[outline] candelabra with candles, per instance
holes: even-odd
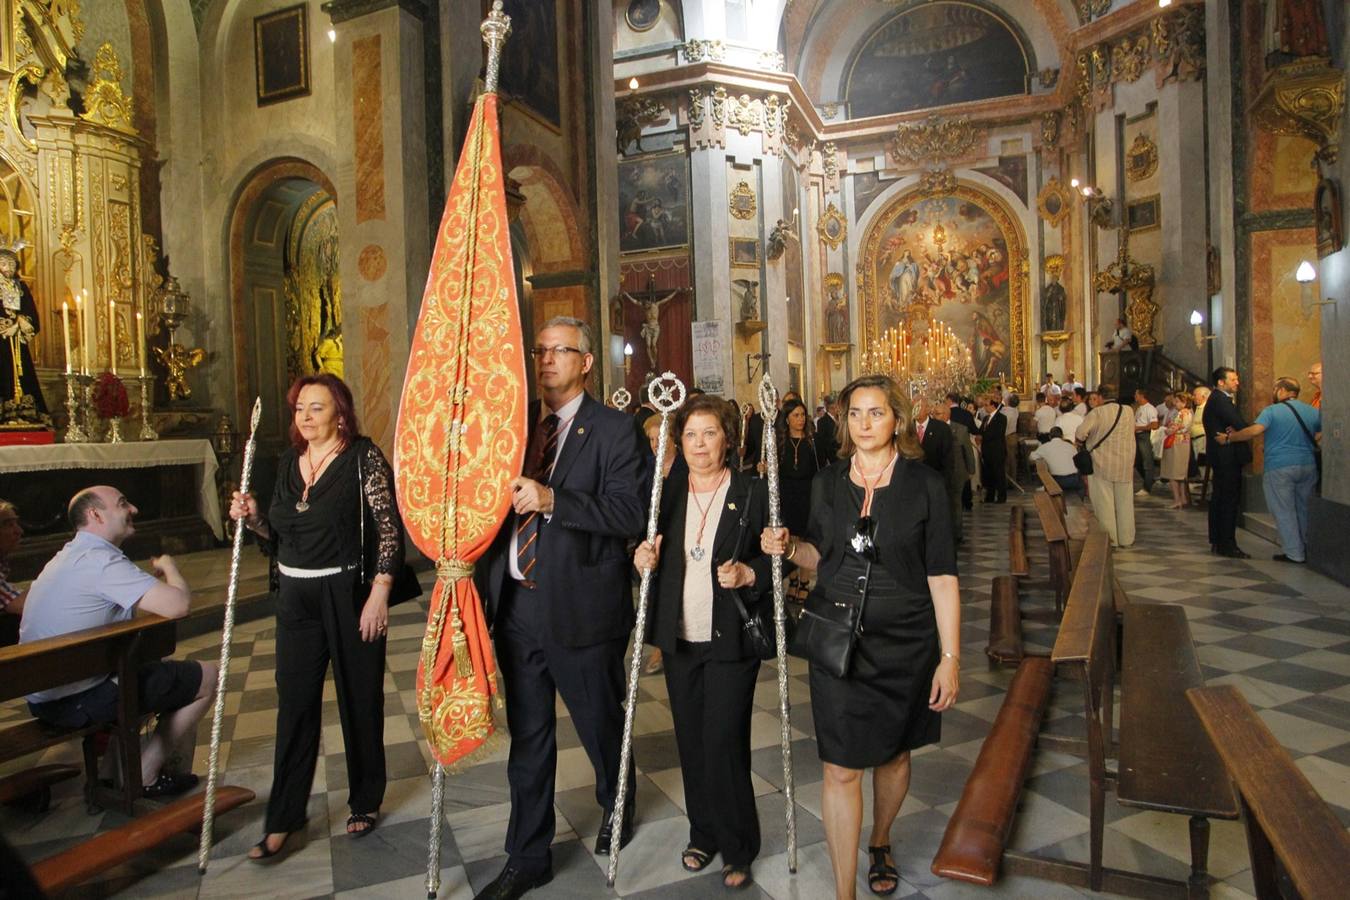
[[[907,321],[889,329],[863,353],[863,371],[888,375],[907,388],[911,398],[934,391],[942,393],[955,391],[964,393],[976,378],[969,350],[962,344],[953,330],[944,323],[932,321],[922,333],[917,333]]]

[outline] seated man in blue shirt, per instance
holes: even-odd
[[[21,644],[132,619],[138,609],[170,618],[181,618],[189,611],[191,592],[172,558],[166,554],[151,560],[159,579],[135,566],[119,548],[134,532],[135,507],[114,487],[96,486],[79,491],[68,504],[68,518],[76,534],[44,568],[27,592],[18,636]],[[164,660],[145,665],[139,672],[139,711],[159,714],[158,726],[142,751],[142,781],[146,797],[155,798],[182,793],[196,785],[198,778],[190,773],[172,774],[161,771],[172,748],[191,733],[213,700],[218,672],[214,663]],[[86,679],[27,696],[32,715],[58,727],[77,728],[116,721],[119,688],[110,675]]]
[[[1317,457],[1322,428],[1320,410],[1299,400],[1300,386],[1298,380],[1287,376],[1276,379],[1273,402],[1261,411],[1254,423],[1242,429],[1216,435],[1217,443],[1244,442],[1264,434],[1263,489],[1268,508],[1275,520],[1284,552],[1272,556],[1275,561],[1305,563],[1310,504],[1319,480]]]

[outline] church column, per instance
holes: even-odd
[[[1234,169],[1233,158],[1234,129],[1239,120],[1235,117],[1231,76],[1234,70],[1232,48],[1236,26],[1232,19],[1230,2],[1206,2],[1205,19],[1206,69],[1208,73],[1205,83],[1208,117],[1209,216],[1211,239],[1219,256],[1220,278],[1220,295],[1211,298],[1205,313],[1210,317],[1209,330],[1218,336],[1212,358],[1214,364],[1234,365],[1236,348],[1236,216],[1234,207],[1237,190],[1236,180],[1245,176]]]
[[[391,448],[406,361],[430,261],[429,200],[439,204],[440,198],[427,198],[426,121],[421,3],[413,0],[333,0],[324,6],[337,33],[334,61],[339,135],[336,177],[347,381],[353,388],[365,431],[387,450]]]
[[[1189,320],[1192,310],[1199,310],[1208,318],[1206,248],[1205,131],[1190,124],[1204,119],[1204,87],[1197,81],[1169,82],[1158,94],[1158,125],[1162,208],[1162,258],[1157,280],[1162,287],[1154,333],[1167,355],[1196,374],[1207,375],[1207,348],[1196,348]]]
[[[587,108],[590,114],[590,167],[594,174],[591,192],[593,265],[596,279],[592,284],[592,307],[598,343],[596,354],[599,371],[593,375],[592,382],[599,390],[608,384],[619,384],[623,381],[622,358],[622,340],[618,342],[619,360],[606,350],[611,344],[609,301],[618,294],[620,287],[619,262],[619,234],[618,159],[614,151],[614,136],[616,132],[616,111],[614,102],[613,21],[607,7],[601,12],[598,3],[584,16],[589,26],[586,54],[590,71],[587,82],[590,92]]]
[[[724,323],[722,370],[723,385],[736,385],[734,378],[738,363],[744,380],[743,355],[737,359],[735,326],[736,316],[732,307],[726,198],[728,189],[726,168],[727,154],[718,146],[691,150],[691,170],[690,193],[693,242],[691,249],[695,295],[694,321],[715,320]]]

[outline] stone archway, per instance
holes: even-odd
[[[336,193],[328,176],[304,160],[288,159],[269,162],[255,170],[242,185],[231,210],[228,235],[229,287],[235,370],[235,420],[242,422],[255,396],[262,396],[269,412],[260,426],[260,438],[273,446],[284,440],[289,419],[281,400],[293,376],[333,365],[333,344],[340,345],[342,318],[335,243],[337,239]],[[327,272],[319,255],[331,261]]]

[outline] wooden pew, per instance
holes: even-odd
[[[32,767],[0,778],[0,805],[13,805],[26,804],[37,812],[45,812],[49,807],[51,795],[51,786],[56,783],[76,777],[80,774],[80,768],[65,763]]]
[[[206,795],[199,792],[179,799],[119,827],[95,836],[32,866],[33,877],[46,894],[56,894],[70,889],[99,873],[114,867],[152,849],[171,837],[190,831],[200,831]],[[217,816],[251,801],[256,797],[253,791],[239,787],[223,785],[217,789],[214,806]]]
[[[1063,488],[1052,476],[1047,465],[1044,460],[1038,459],[1035,465],[1036,471],[1045,493],[1053,500],[1062,519],[1066,510]]]
[[[1034,493],[1034,500],[1040,525],[1045,537],[1047,548],[1050,582],[1055,594],[1056,613],[1062,613],[1072,585],[1074,566],[1067,529],[1064,523],[1062,508],[1057,505],[1054,498],[1047,492]]]
[[[1021,506],[1011,507],[1009,543],[1010,569],[1011,573],[1018,576],[1025,577],[1030,574],[1030,566],[1026,551],[1025,528],[1025,512]]]
[[[1230,685],[1189,689],[1188,698],[1239,791],[1257,895],[1262,900],[1281,897],[1280,872],[1286,875],[1303,900],[1346,897],[1346,872],[1350,862],[1350,834],[1238,690]]]
[[[990,629],[986,652],[991,668],[1006,664],[1019,664],[1023,658],[1023,646],[1017,577],[1012,575],[1000,575],[994,577],[991,587]]]
[[[78,738],[83,738],[87,802],[92,806],[110,807],[132,816],[135,802],[142,798],[139,733],[140,717],[137,707],[138,671],[141,665],[172,654],[176,645],[175,622],[155,615],[144,615],[113,625],[79,631],[49,639],[0,648],[0,702],[98,675],[116,673],[120,684],[118,718],[112,725],[73,729],[57,728],[33,719],[0,730],[0,764]],[[94,739],[96,731],[110,730],[118,739],[122,752],[122,787],[119,791],[99,785]]]

